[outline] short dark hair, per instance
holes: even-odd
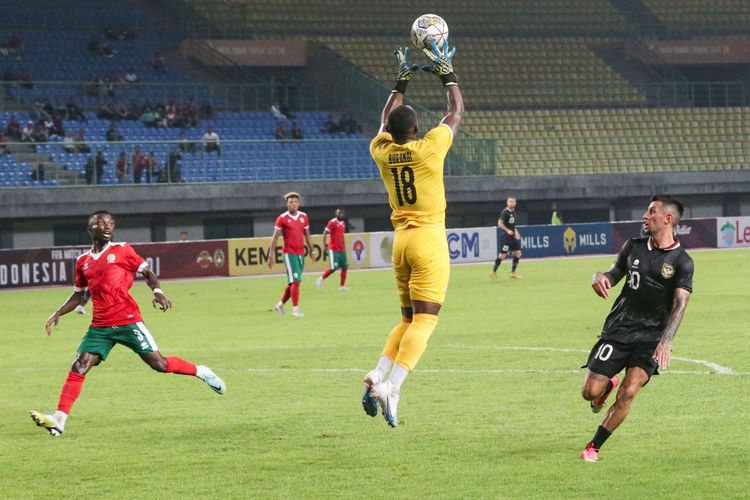
[[[676,213],[675,220],[675,224],[680,221],[683,215],[684,211],[684,207],[682,203],[678,200],[670,195],[666,194],[658,194],[653,196],[650,201],[653,202],[660,202],[664,205],[670,206]]]
[[[90,226],[92,221],[96,216],[103,215],[108,215],[113,218],[112,214],[106,210],[97,210],[90,215],[88,219],[88,223],[87,226]]]
[[[387,119],[387,131],[395,138],[404,138],[414,130],[417,126],[417,116],[413,108],[407,105],[401,105],[390,112]]]

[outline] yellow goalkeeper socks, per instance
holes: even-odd
[[[411,324],[411,319],[406,317],[402,317],[401,322],[392,329],[387,339],[383,350],[382,355],[386,356],[392,360],[395,360],[399,351],[399,346],[405,333]],[[385,376],[388,373],[384,373]]]
[[[401,340],[395,362],[405,367],[410,371],[413,370],[419,360],[427,347],[427,343],[438,322],[438,315],[419,313],[414,315],[411,323],[406,330]]]

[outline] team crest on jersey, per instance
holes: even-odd
[[[83,265],[83,269],[84,271],[88,269],[89,267],[89,263],[87,262]]]
[[[675,270],[673,266],[669,264],[665,263],[662,266],[661,271],[661,275],[666,279],[667,279],[671,278],[674,274]]]
[[[106,259],[108,263],[114,263],[116,260],[116,255],[111,253],[107,256],[107,259]]]

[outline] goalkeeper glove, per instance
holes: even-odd
[[[405,93],[406,87],[408,83],[411,79],[415,70],[419,68],[419,66],[415,64],[409,64],[408,59],[409,51],[408,47],[404,47],[403,50],[399,47],[393,51],[399,65],[398,68],[398,72],[394,89],[394,92]]]
[[[431,50],[426,48],[422,50],[433,63],[431,66],[423,66],[422,69],[435,74],[440,78],[444,86],[457,85],[457,77],[453,71],[452,60],[456,51],[455,47],[451,50],[448,42],[446,39],[442,51],[438,48],[436,42],[433,41]]]

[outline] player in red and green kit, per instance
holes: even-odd
[[[328,249],[329,269],[325,271],[323,275],[316,280],[316,286],[320,290],[324,280],[340,268],[340,282],[339,291],[348,291],[345,285],[348,267],[348,264],[344,239],[344,235],[346,231],[346,223],[344,209],[338,208],[335,213],[335,217],[330,220],[327,224],[323,234],[323,246],[325,249],[329,234],[331,239],[327,246]]]
[[[291,297],[293,306],[292,316],[297,317],[305,316],[299,308],[299,296],[304,264],[305,242],[312,253],[313,247],[309,230],[309,219],[306,213],[299,211],[300,195],[294,191],[284,195],[288,210],[277,217],[272,240],[269,251],[268,267],[272,268],[274,264],[278,238],[282,237],[284,241],[283,250],[283,257],[288,283],[280,301],[273,307],[281,316],[285,316],[284,305]]]
[[[93,241],[92,248],[77,259],[73,295],[48,318],[45,331],[51,335],[61,316],[74,310],[81,304],[85,289],[89,291],[93,304],[93,320],[77,351],[77,355],[61,391],[57,409],[53,415],[32,411],[31,416],[36,424],[44,428],[53,436],[60,436],[63,432],[68,414],[80,393],[87,373],[105,359],[116,344],[125,345],[141,357],[150,367],[159,372],[194,376],[204,381],[217,393],[224,394],[226,387],[223,381],[208,367],[191,363],[175,356],[164,357],[160,352],[153,337],[144,324],[138,305],[129,293],[136,272],[143,276],[153,293],[152,305],[166,311],[171,308],[171,303],[159,287],[159,280],[142,257],[127,243],[113,243],[111,239],[115,228],[115,220],[108,211],[97,211],[88,219],[88,229]]]

